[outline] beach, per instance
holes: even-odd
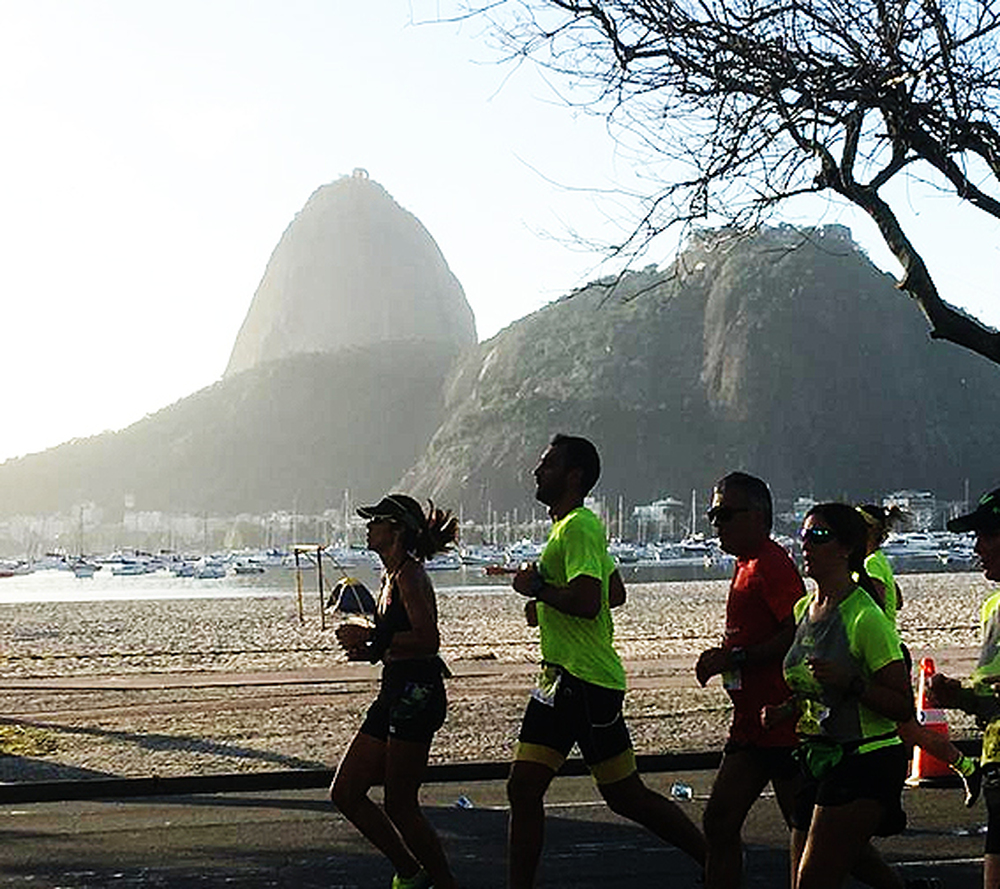
[[[323,630],[317,603],[306,596],[301,614],[290,583],[288,594],[244,592],[235,597],[98,599],[0,603],[0,781],[51,780],[108,776],[137,777],[335,767],[378,687],[378,667],[346,663],[332,635],[338,620],[328,612]],[[629,599],[615,614],[616,638],[630,680],[625,709],[638,753],[720,750],[731,713],[717,678],[701,689],[692,676],[697,654],[720,640],[728,581],[634,582],[625,568]],[[448,681],[449,715],[430,752],[433,762],[508,760],[538,661],[537,634],[522,618],[523,599],[500,584],[482,586],[436,575],[443,655],[455,675]],[[979,605],[991,587],[978,573],[907,575],[900,578],[905,604],[899,617],[900,634],[916,659],[933,656],[940,671],[966,677],[977,655]],[[953,738],[975,736],[970,719],[951,712],[950,727]]]

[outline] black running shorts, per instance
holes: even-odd
[[[441,661],[437,658],[389,661],[383,668],[378,696],[368,710],[360,732],[386,742],[390,738],[412,742],[429,743],[444,721],[447,707]]]
[[[882,804],[883,816],[875,832],[875,836],[891,836],[902,832],[906,824],[906,817],[901,805],[902,791],[907,772],[908,752],[904,744],[895,744],[869,752],[844,755],[838,764],[820,780],[806,774],[796,797],[792,822],[794,827],[803,831],[808,830],[814,806],[830,807],[847,804],[859,799],[874,799]]]
[[[521,726],[515,760],[542,763],[557,772],[576,743],[597,784],[610,784],[629,776],[636,770],[630,735],[622,714],[624,691],[593,685],[562,670],[553,702],[548,705],[534,696],[528,703]]]

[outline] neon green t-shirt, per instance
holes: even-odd
[[[547,543],[539,561],[539,569],[546,584],[564,588],[577,576],[584,575],[598,579],[601,585],[601,607],[594,619],[566,614],[543,602],[537,604],[542,661],[558,665],[575,677],[603,687],[624,690],[626,686],[624,669],[613,644],[613,624],[609,604],[609,579],[616,567],[608,551],[604,526],[594,513],[584,507],[578,507],[553,524]]]
[[[844,666],[853,675],[867,680],[890,662],[903,659],[897,631],[879,606],[864,589],[858,587],[818,621],[809,620],[809,607],[816,594],[807,595],[797,602],[794,610],[797,625],[795,638],[784,660],[784,673],[787,683],[800,701],[800,716],[796,732],[801,736],[823,736],[844,744],[859,744],[858,751],[862,753],[902,742],[896,733],[896,722],[870,709],[842,690],[824,687],[814,677],[807,661],[812,658],[829,660]],[[865,739],[877,738],[886,735],[891,736],[865,743]]]
[[[981,760],[983,764],[1000,762],[1000,717],[996,714],[1000,706],[996,697],[997,681],[1000,677],[1000,590],[987,597],[982,606],[980,615],[981,631],[981,648],[978,663],[971,676],[973,689],[981,699],[980,716],[986,723],[983,736]]]
[[[893,571],[888,559],[880,548],[866,557],[865,566],[867,573],[873,578],[881,582],[885,589],[885,614],[895,625],[898,609],[898,599]]]
[[[972,684],[977,693],[992,697],[995,683],[1000,676],[1000,590],[987,598],[981,607],[980,619],[981,631],[981,646],[979,660],[972,674]]]

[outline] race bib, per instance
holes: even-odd
[[[532,690],[531,695],[534,699],[547,706],[554,706],[556,695],[562,675],[560,668],[554,665],[545,665],[539,673],[536,687]]]

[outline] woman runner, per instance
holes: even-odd
[[[438,837],[420,809],[418,793],[426,768],[431,741],[445,719],[446,699],[443,678],[447,670],[439,656],[439,637],[435,593],[422,561],[449,547],[457,538],[457,518],[430,505],[427,515],[414,499],[404,494],[388,494],[376,506],[358,508],[358,514],[367,520],[368,547],[379,555],[384,568],[374,628],[348,623],[339,627],[336,634],[349,659],[384,663],[379,693],[337,770],[330,792],[334,804],[390,861],[396,870],[391,889],[453,889],[456,885]],[[384,784],[384,809],[367,796],[371,786]]]
[[[797,633],[784,662],[786,681],[794,693],[793,704],[764,709],[766,722],[792,712],[798,714],[799,756],[804,774],[803,788],[797,797],[793,823],[793,889],[831,889],[842,886],[850,873],[870,884],[898,883],[869,842],[872,836],[899,833],[906,824],[900,801],[907,765],[907,754],[896,727],[913,716],[912,695],[896,630],[872,597],[874,588],[864,566],[867,527],[857,510],[844,503],[817,504],[807,515],[801,533],[805,573],[816,582],[817,590],[796,604]]]

